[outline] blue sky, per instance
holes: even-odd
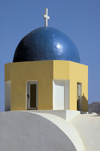
[[[4,111],[4,64],[11,62],[12,62],[14,53],[17,46],[21,39],[27,34],[31,31],[39,27],[44,26],[44,22],[43,15],[45,11],[45,7],[49,9],[49,14],[50,18],[49,22],[49,26],[52,27],[59,29],[72,39],[72,40],[77,47],[80,55],[81,61],[81,63],[89,66],[89,95],[88,97],[89,103],[94,102],[100,101],[100,94],[99,96],[100,90],[100,0],[0,0],[0,55],[0,111]]]

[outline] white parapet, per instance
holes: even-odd
[[[80,114],[80,111],[68,110],[27,110],[27,112],[41,113],[48,113],[52,115],[55,115],[64,119],[68,121],[72,120],[73,118]]]

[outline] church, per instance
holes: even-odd
[[[100,136],[98,132],[100,128],[100,117],[96,114],[88,114],[88,66],[81,64],[80,56],[77,48],[70,38],[62,32],[52,27],[48,27],[48,19],[51,19],[48,15],[48,8],[43,16],[45,19],[45,26],[35,29],[22,38],[17,47],[14,53],[13,62],[5,64],[5,112],[0,113],[0,150],[5,151],[33,151],[67,151],[99,151],[100,147]]]
[[[88,66],[84,65],[80,63],[80,58],[79,53],[76,47],[70,38],[60,31],[54,28],[48,26],[48,19],[50,18],[48,15],[48,11],[47,8],[44,15],[45,21],[45,27],[41,27],[34,30],[29,33],[21,40],[16,49],[14,54],[13,63],[9,63],[5,65],[5,111],[16,110],[71,110],[88,111]]]

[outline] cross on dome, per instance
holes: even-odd
[[[48,21],[50,18],[48,15],[48,8],[45,9],[45,14],[43,16],[45,19],[45,26],[48,26]]]

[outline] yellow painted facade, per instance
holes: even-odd
[[[82,85],[82,95],[81,99],[82,103],[82,109],[80,110],[84,111],[88,111],[88,66],[81,64],[69,61],[54,61],[53,66],[54,67],[53,70],[53,79],[57,79],[70,80],[70,93],[69,97],[70,97],[69,105],[70,103],[69,108],[71,110],[77,110],[77,83],[81,83]]]
[[[72,110],[77,110],[77,83],[81,83],[82,85],[82,95],[81,99],[82,103],[82,111],[87,111],[88,109],[88,66],[73,62],[69,61],[60,61],[55,60],[51,61],[39,61],[23,62],[13,63],[9,63],[5,65],[5,82],[10,80],[11,82],[11,110],[27,110],[27,82],[32,81],[37,81],[38,83],[38,110],[52,110],[53,108],[53,80],[57,79],[60,80],[69,80],[70,82],[69,91],[70,89],[69,100],[69,109]]]

